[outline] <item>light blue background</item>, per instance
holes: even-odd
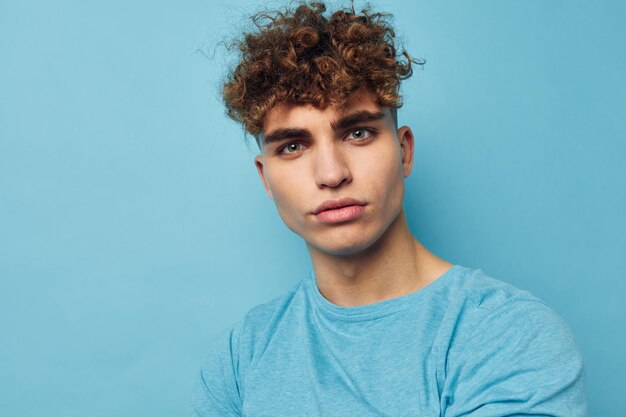
[[[254,148],[246,146],[241,129],[223,116],[218,84],[228,64],[222,48],[213,53],[213,45],[246,25],[244,14],[257,9],[251,4],[205,2],[23,1],[0,2],[0,416],[186,416],[192,382],[211,336],[238,319],[251,307],[283,293],[311,269],[303,243],[284,227],[258,181],[252,161]],[[406,206],[414,233],[427,247],[449,261],[484,269],[488,274],[527,289],[554,307],[570,323],[585,357],[591,416],[621,416],[626,408],[626,325],[624,301],[626,294],[626,46],[626,3],[618,1],[584,2],[579,0],[389,1],[375,3],[394,15],[399,34],[410,53],[429,62],[403,86],[406,103],[399,120],[413,127],[417,142],[415,170],[407,182]]]

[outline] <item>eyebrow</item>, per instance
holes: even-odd
[[[347,115],[336,121],[331,122],[331,126],[334,131],[345,129],[352,126],[356,124],[365,123],[384,119],[385,116],[383,112],[374,112],[363,110]]]
[[[345,116],[336,121],[331,122],[331,128],[335,131],[346,129],[356,124],[365,123],[384,119],[385,116],[383,112],[374,112],[363,110]],[[310,130],[298,128],[280,128],[265,136],[261,134],[260,136],[262,143],[267,144],[291,138],[311,138]]]
[[[310,138],[311,134],[308,130],[304,129],[296,128],[282,128],[274,131],[266,136],[261,135],[262,141],[265,145],[272,142],[280,141],[284,139],[293,138]]]

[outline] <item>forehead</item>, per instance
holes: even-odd
[[[374,95],[366,90],[361,90],[350,97],[345,104],[339,107],[333,105],[323,109],[317,108],[310,104],[292,104],[285,102],[281,102],[268,111],[263,121],[262,131],[262,135],[270,132],[275,129],[285,127],[304,127],[308,125],[315,125],[321,128],[330,126],[334,122],[346,115],[359,111],[381,112],[385,113],[385,117],[389,122],[392,117],[390,109],[379,105]]]

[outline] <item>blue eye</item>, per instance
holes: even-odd
[[[372,134],[372,133],[369,129],[361,128],[359,129],[353,130],[348,136],[349,139],[359,140],[363,140],[369,138]]]

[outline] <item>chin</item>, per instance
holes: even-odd
[[[328,255],[345,257],[350,256],[354,256],[365,252],[374,245],[377,239],[366,239],[364,235],[359,238],[337,238],[322,242],[307,242],[309,246],[314,248],[319,251]]]

